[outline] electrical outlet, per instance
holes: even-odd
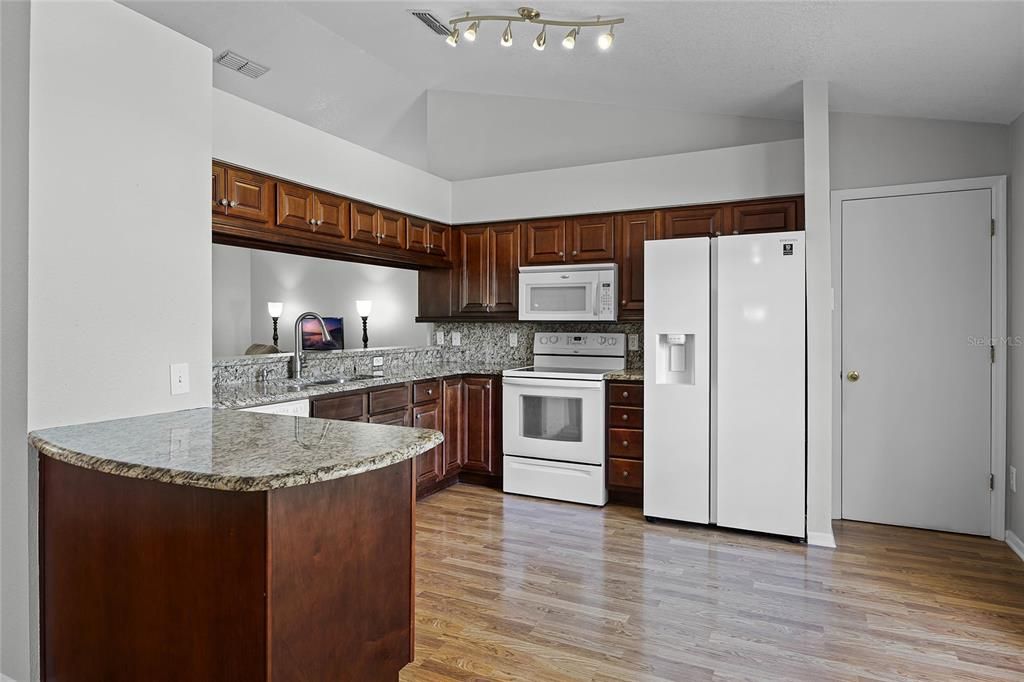
[[[639,351],[639,334],[627,334],[628,351]]]
[[[189,365],[186,363],[170,364],[170,391],[172,395],[186,394],[190,391],[189,382]]]
[[[372,367],[382,367],[384,364],[384,356],[374,356],[372,360]]]
[[[1011,492],[1016,493],[1017,488],[1016,481],[1016,467],[1011,465],[1009,468],[1009,484]]]
[[[451,345],[456,346],[461,346],[461,333],[459,332],[455,331],[451,333]]]
[[[190,448],[190,429],[186,427],[180,428],[172,428],[170,431],[170,441],[168,453],[176,453],[187,452]]]
[[[436,345],[444,345],[444,331],[437,331],[435,334]]]
[[[514,348],[518,346],[518,334],[515,332],[510,332],[508,336],[508,342],[510,347]]]

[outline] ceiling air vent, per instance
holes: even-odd
[[[428,10],[417,10],[408,10],[409,13],[418,19],[436,34],[447,37],[451,33],[450,29]]]
[[[231,51],[224,51],[215,61],[221,65],[255,79],[267,73],[269,69]]]

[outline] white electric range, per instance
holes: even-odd
[[[625,335],[617,333],[537,333],[534,337],[534,362],[532,366],[507,370],[503,374],[503,491],[600,506],[608,502],[605,475],[605,373],[625,368]]]

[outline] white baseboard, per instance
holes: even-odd
[[[836,548],[834,536],[832,532],[809,532],[807,534],[807,544],[809,545],[828,548]]]
[[[1005,542],[1018,556],[1022,560],[1024,560],[1024,541],[1011,530],[1007,529],[1005,532]]]

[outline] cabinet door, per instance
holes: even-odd
[[[317,221],[315,228],[316,234],[324,236],[334,240],[343,240],[347,238],[348,230],[349,208],[347,199],[336,195],[319,192],[314,192],[314,209],[313,216]]]
[[[379,243],[380,245],[397,248],[405,248],[406,240],[406,218],[403,214],[385,209],[378,209]]]
[[[490,291],[488,312],[514,312],[518,310],[518,284],[520,249],[520,224],[505,224],[490,227],[489,247]]]
[[[459,471],[463,462],[464,441],[463,436],[465,424],[463,410],[464,405],[463,394],[463,380],[459,378],[444,379],[443,388],[443,411],[442,430],[445,438],[442,458],[441,477],[447,477]]]
[[[459,313],[469,314],[488,312],[490,283],[489,252],[490,230],[486,227],[472,227],[458,230],[460,262],[459,273]]]
[[[429,253],[436,256],[447,257],[449,254],[449,240],[451,229],[447,226],[429,223]]]
[[[228,202],[226,194],[226,168],[214,162],[212,169],[211,208],[213,213],[221,215],[225,214],[225,208]]]
[[[407,219],[407,244],[406,248],[410,251],[425,253],[430,253],[430,230],[431,224],[427,221],[417,218],[411,217]]]
[[[464,450],[463,470],[490,475],[500,475],[500,458],[495,446],[495,425],[493,421],[497,416],[495,409],[496,401],[495,397],[494,380],[488,377],[470,377],[464,379],[464,412],[466,438]]]
[[[263,176],[239,169],[228,167],[225,174],[226,188],[226,197],[229,202],[225,212],[227,216],[239,218],[260,223],[269,224],[272,219],[274,198],[273,193],[273,181]]]
[[[416,459],[416,473],[418,486],[428,485],[439,480],[442,476],[441,470],[444,444],[418,455]],[[442,426],[441,404],[438,400],[413,407],[413,427],[440,430]]]
[[[644,241],[656,239],[657,233],[657,213],[652,211],[626,214],[619,217],[619,260],[620,314],[625,319],[642,317],[644,308]]]
[[[615,216],[585,216],[572,219],[571,224],[571,237],[572,249],[570,253],[571,260],[576,263],[590,262],[611,261],[615,259]]]
[[[798,230],[802,207],[796,197],[782,200],[739,203],[729,206],[729,222],[728,233],[733,234],[762,233],[790,231]]]
[[[313,191],[305,187],[284,182],[277,182],[276,222],[277,226],[311,233],[315,231],[314,204],[314,195]]]
[[[379,224],[379,213],[377,208],[371,205],[353,201],[350,205],[350,238],[355,241],[374,244],[378,244]]]
[[[665,210],[661,212],[661,227],[662,231],[658,238],[713,237],[723,232],[724,209],[720,206],[705,206],[703,207],[693,207]]]
[[[524,261],[526,265],[558,264],[567,262],[566,227],[566,221],[560,220],[546,220],[530,221],[525,224],[524,242],[525,246]]]

